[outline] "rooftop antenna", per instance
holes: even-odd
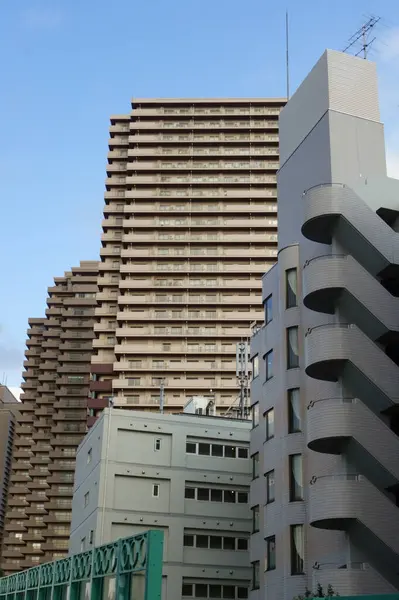
[[[358,43],[360,40],[361,45],[360,49],[355,54],[356,57],[362,54],[364,59],[366,60],[370,49],[372,45],[376,39],[376,37],[370,38],[371,33],[379,22],[382,17],[376,16],[370,16],[370,18],[350,37],[348,41],[348,45],[344,48],[343,52],[346,52],[351,49],[356,49]]]
[[[285,26],[286,32],[286,92],[287,100],[289,100],[290,94],[290,82],[289,61],[289,20],[288,9],[286,12]]]

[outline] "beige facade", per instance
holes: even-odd
[[[112,395],[116,406],[154,410],[159,406],[160,386],[164,385],[166,411],[181,408],[192,395],[203,395],[214,399],[220,413],[228,408],[238,393],[235,359],[236,343],[250,335],[250,324],[262,319],[261,276],[277,259],[276,175],[278,164],[278,118],[285,101],[281,99],[133,99],[131,114],[111,117],[101,256],[92,365],[93,380],[89,404],[92,422]]]
[[[0,557],[3,543],[5,515],[6,511],[11,470],[11,465],[16,424],[19,416],[18,408],[19,404],[14,396],[8,388],[4,385],[0,385]]]
[[[67,555],[76,449],[86,431],[90,362],[92,348],[93,324],[98,263],[87,261],[54,281],[54,285],[48,289],[46,317],[41,319],[30,319],[23,377],[20,417],[16,429],[15,444],[6,517],[4,547],[1,567],[7,572],[12,572]]]

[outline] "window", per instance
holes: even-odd
[[[157,484],[153,484],[152,489],[152,496],[155,497],[159,497],[159,485]]]
[[[255,479],[259,477],[259,452],[258,452],[251,456],[252,462],[252,478]]]
[[[290,530],[290,543],[291,565],[291,574],[293,575],[304,574],[304,530],[303,525],[291,525]]]
[[[257,353],[252,359],[252,379],[255,379],[259,374],[259,357]]]
[[[87,453],[87,464],[91,463],[92,459],[92,449],[90,448]]]
[[[260,571],[260,563],[259,561],[255,561],[253,562],[252,563],[252,589],[254,590],[259,589],[260,585],[260,575],[259,577]]]
[[[238,455],[237,453],[238,458],[240,458],[244,459],[248,458],[248,448],[239,447],[238,450]]]
[[[273,377],[273,350],[271,350],[266,354],[265,355],[266,375],[266,381],[267,381]]]
[[[269,295],[266,299],[264,303],[265,319],[265,324],[267,325],[272,319],[272,295]]]
[[[248,503],[248,492],[232,490],[230,489],[197,487],[199,488],[189,487],[185,487],[185,499],[192,499],[200,501],[234,503]]]
[[[154,443],[154,447],[155,451],[160,451],[161,447],[161,440],[160,438],[156,438]]]
[[[198,454],[201,455],[206,456],[210,456],[210,444],[206,443],[199,443],[198,446]]]
[[[82,553],[85,549],[86,543],[86,537],[83,537],[81,540],[81,542],[80,549]]]
[[[223,457],[224,453],[224,449],[223,445],[217,444],[212,444],[212,446],[211,450],[212,456],[221,457]]]
[[[209,488],[198,488],[197,491],[197,500],[202,501],[209,501],[210,493],[210,492]]]
[[[90,545],[93,544],[94,538],[94,530],[90,530],[89,539],[89,543]]]
[[[267,504],[271,503],[275,501],[275,477],[274,470],[272,470],[265,474],[266,486],[266,502]]]
[[[255,533],[259,531],[259,505],[257,505],[251,508],[252,514],[252,533]]]
[[[270,536],[265,539],[266,544],[265,561],[265,571],[275,570],[276,566],[276,551],[275,536]]]
[[[257,403],[252,406],[252,427],[254,428],[259,425],[259,403]]]
[[[290,501],[296,501],[303,500],[303,475],[302,454],[294,454],[289,456],[289,467],[290,473],[289,472],[290,491]]]
[[[266,440],[271,440],[274,436],[274,409],[272,408],[265,413],[265,416]]]
[[[297,268],[293,268],[286,270],[286,308],[288,309],[297,306]]]
[[[183,540],[183,545],[186,547],[194,547],[194,539],[195,541],[194,535],[190,534],[185,534]]]
[[[195,499],[195,488],[186,487],[185,490],[185,498],[188,499]]]
[[[84,494],[84,507],[87,507],[89,503],[89,496],[90,496],[89,492],[88,492]]]
[[[197,452],[197,444],[192,442],[186,442],[186,453],[196,454]]]
[[[298,327],[291,327],[287,329],[287,369],[295,368],[299,368],[299,358],[298,335]]]
[[[288,433],[293,433],[300,432],[302,429],[301,417],[300,394],[299,388],[288,389]]]

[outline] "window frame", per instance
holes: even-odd
[[[252,571],[251,580],[251,590],[258,590],[260,587],[260,561],[259,560],[251,562]]]
[[[288,434],[298,433],[302,432],[302,419],[300,399],[300,388],[299,387],[295,388],[291,388],[287,390],[288,415]],[[295,414],[293,409],[292,396],[293,392],[298,392],[299,406],[299,428],[294,427],[294,422]]]
[[[161,438],[155,438],[154,443],[154,451],[156,451],[156,452],[160,451],[162,446],[162,442]]]
[[[273,469],[265,473],[265,477],[266,499],[266,505],[270,504],[275,502],[275,470]],[[272,487],[273,493],[271,496],[270,491],[270,482],[271,476],[273,479],[273,485]]]
[[[252,404],[252,429],[255,429],[258,425],[259,427],[260,419],[260,407],[259,402]]]
[[[253,356],[251,361],[252,365],[252,380],[256,379],[259,375],[259,355],[258,353]]]
[[[272,294],[271,294],[265,299],[264,304],[264,313],[265,325],[268,325],[273,319],[273,307]],[[268,305],[268,304],[270,300],[270,309]]]
[[[289,309],[294,308],[298,306],[298,271],[297,267],[293,267],[285,270],[285,306],[286,310]],[[295,291],[291,292],[292,289],[289,284],[289,273],[295,273]],[[292,298],[294,298],[294,303],[292,303]]]
[[[160,485],[158,484],[153,484],[152,487],[152,497],[155,498],[159,498],[160,494]]]
[[[252,534],[256,533],[260,531],[260,521],[259,523],[260,515],[260,506],[259,504],[251,507],[252,519]]]
[[[265,550],[265,571],[271,571],[276,569],[276,535],[272,535],[265,538],[266,547]],[[274,560],[270,560],[272,556]]]
[[[268,381],[273,378],[273,349],[271,349],[264,355],[265,365],[265,381]],[[269,368],[269,359],[271,356],[270,366]]]
[[[259,478],[259,468],[260,456],[259,452],[255,452],[251,457],[252,467],[252,480]]]
[[[305,529],[303,524],[291,524],[290,527],[290,571],[292,576],[305,574],[304,565],[304,551],[305,547],[304,538]],[[297,528],[301,528],[302,544],[302,558],[299,552],[297,552],[295,542],[295,532]],[[299,565],[299,568],[296,566]]]
[[[299,453],[289,454],[289,501],[294,502],[303,501],[304,499],[303,471],[303,455]],[[294,474],[294,461],[299,457],[300,459],[301,480],[300,491],[300,496],[295,492],[299,489]]]
[[[299,368],[299,327],[297,326],[286,327],[286,366],[287,370],[296,369],[294,368]],[[290,349],[291,348],[290,339],[290,331],[297,331],[297,335],[298,355],[294,354]],[[297,363],[295,364],[291,360],[291,355],[297,358]]]
[[[275,414],[274,407],[269,408],[264,414],[265,424],[265,441],[269,441],[275,437]],[[271,429],[269,421],[269,415],[272,414],[273,416],[273,421],[272,432],[269,430]]]

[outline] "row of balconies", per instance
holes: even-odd
[[[276,202],[268,202],[249,200],[249,203],[231,202],[222,202],[216,201],[211,203],[198,201],[193,202],[189,199],[182,202],[163,203],[157,202],[137,202],[130,204],[120,204],[113,202],[108,203],[104,208],[104,215],[116,213],[133,214],[147,213],[152,215],[168,213],[196,214],[223,213],[225,219],[229,213],[237,214],[244,213],[244,218],[247,218],[249,214],[260,214],[264,215],[277,212],[277,206]],[[132,222],[130,218],[124,219],[123,216],[105,218],[102,222],[102,227],[109,227],[114,226],[121,227],[130,227]]]
[[[143,357],[145,351],[148,355],[155,354],[179,354],[177,355],[192,354],[197,355],[199,352],[203,354],[232,354],[236,352],[236,347],[235,343],[223,343],[216,341],[212,338],[199,341],[194,339],[192,342],[178,339],[176,340],[173,339],[169,342],[157,342],[152,338],[145,344],[141,341],[115,345],[115,355],[120,356],[122,360],[129,359],[128,354],[141,354]]]
[[[254,115],[258,116],[273,115],[278,116],[283,106],[273,106],[251,105],[247,104],[241,107],[226,104],[213,106],[211,107],[194,104],[190,106],[178,106],[176,107],[162,106],[156,108],[142,107],[139,105],[138,107],[134,106],[132,113],[133,118],[145,116],[168,116],[172,117],[176,115],[194,116],[199,115],[209,115],[214,116],[227,115],[249,116]]]
[[[102,234],[101,238],[102,242],[107,242],[112,243],[122,242],[124,246],[122,250],[129,249],[128,244],[172,242],[188,242],[192,243],[196,242],[205,243],[209,242],[232,243],[244,243],[248,244],[252,243],[277,243],[277,233],[271,233],[267,230],[247,229],[249,230],[228,231],[200,233],[196,233],[189,231],[179,230],[170,225],[169,232],[166,227],[163,231],[145,231],[138,230],[133,234],[126,234],[117,238],[112,232]],[[113,246],[111,250],[120,249],[120,246]]]
[[[176,175],[163,174],[151,175],[137,175],[117,177],[119,176],[108,177],[105,182],[107,187],[128,185],[159,184],[184,184],[188,185],[197,184],[243,184],[276,183],[276,176],[264,174],[250,174],[246,175],[236,174],[232,175],[220,174],[215,174],[209,175],[192,173],[188,175],[184,174]]]
[[[139,326],[135,325],[134,327],[117,328],[115,332],[116,337],[125,339],[146,336],[154,337],[167,335],[174,336],[194,337],[198,336],[203,337],[227,337],[246,336],[250,333],[249,326],[237,327],[233,326],[211,325],[207,326],[177,325],[173,326],[159,325]],[[106,337],[102,337],[94,341],[94,347],[101,347],[105,345],[115,345],[115,340],[108,341]]]
[[[180,272],[193,274],[204,273],[210,274],[215,273],[242,275],[244,273],[262,275],[267,270],[267,266],[263,261],[248,263],[247,262],[243,265],[232,263],[223,264],[213,263],[189,262],[185,263],[176,261],[172,263],[151,261],[151,262],[124,264],[120,266],[120,274],[147,273],[152,273],[161,274],[166,272],[170,272],[176,274]],[[119,274],[116,278],[108,273],[98,278],[99,287],[106,286],[118,286],[121,280]]]
[[[279,142],[279,135],[274,133],[253,132],[245,131],[241,133],[217,133],[213,132],[183,133],[162,132],[153,134],[149,133],[141,133],[119,136],[115,136],[109,139],[109,147],[118,146],[133,145],[143,143],[155,143],[159,144],[170,143],[202,143],[206,144],[219,143],[241,143],[243,144],[251,142]]]
[[[174,156],[178,157],[183,156],[208,156],[206,157],[220,156],[224,158],[241,156],[250,157],[254,156],[277,157],[279,153],[277,145],[258,145],[252,146],[248,145],[243,147],[237,146],[233,146],[213,145],[208,147],[204,146],[183,146],[179,145],[173,146],[136,146],[132,148],[114,149],[108,152],[108,159],[122,159],[139,156]]]
[[[256,246],[247,244],[243,244],[240,246],[208,246],[204,247],[198,246],[181,246],[179,245],[170,247],[149,245],[135,249],[130,248],[126,249],[118,249],[115,253],[115,248],[109,247],[100,249],[101,256],[113,258],[121,256],[123,258],[132,258],[149,257],[166,258],[170,257],[193,258],[191,259],[206,257],[210,259],[222,257],[227,259],[232,258],[258,259],[260,258],[271,257],[273,261],[271,265],[275,262],[274,258],[277,256],[277,249],[264,247],[264,244],[258,243]],[[40,352],[34,355],[40,355]]]
[[[164,387],[170,389],[209,389],[214,387],[221,389],[236,390],[239,386],[237,379],[235,375],[222,377],[218,376],[198,377],[186,378],[177,376],[175,377],[144,377],[137,376],[127,379],[117,379],[113,381],[113,390],[122,390],[133,387],[148,389],[154,388],[159,389],[162,382]]]
[[[233,309],[237,306],[244,305],[260,307],[259,297],[255,294],[223,294],[219,293],[205,294],[192,294],[182,293],[174,294],[164,293],[166,294],[142,293],[138,292],[134,295],[130,296],[124,296],[124,300],[129,300],[128,304],[137,305],[143,305],[146,309],[149,304],[161,305],[170,304],[185,305],[196,304],[201,305],[203,304],[216,305],[220,304],[226,308],[229,307]],[[126,308],[119,312],[115,309],[114,314],[118,314],[118,320],[124,320],[130,312],[130,308]],[[96,310],[108,309],[106,305]]]
[[[183,198],[222,198],[253,198],[269,198],[273,197],[277,198],[277,190],[274,188],[258,188],[260,187],[243,189],[237,188],[202,188],[191,187],[171,189],[172,188],[150,187],[142,187],[142,188],[106,191],[104,195],[105,200],[111,200],[120,198],[124,203],[126,199],[134,200],[139,198],[156,197],[172,198],[176,199]]]
[[[139,310],[134,310],[118,313],[117,318],[119,321],[119,327],[129,328],[129,321],[140,323],[142,321],[148,322],[155,321],[178,321],[190,321],[190,323],[207,321],[211,324],[216,321],[223,322],[232,322],[236,323],[241,321],[252,322],[262,318],[262,309],[260,306],[259,310],[252,309],[234,310],[188,310],[184,309],[164,310],[151,310],[147,309]],[[99,323],[95,325],[94,330],[99,332],[104,330],[104,323]],[[116,328],[116,322],[106,328],[106,331],[114,331]]]
[[[171,170],[176,171],[178,170],[189,171],[203,170],[208,172],[214,170],[218,171],[223,170],[232,170],[236,171],[245,170],[277,170],[279,167],[279,163],[273,160],[223,160],[192,160],[191,157],[187,160],[183,161],[175,161],[157,160],[153,161],[143,160],[134,160],[126,162],[115,161],[107,165],[107,173],[125,173],[133,171],[148,171]]]
[[[263,119],[265,118],[237,120],[228,118],[227,120],[220,119],[210,120],[187,119],[181,120],[133,120],[128,128],[121,131],[110,133],[127,133],[130,128],[130,133],[134,135],[134,131],[147,130],[153,130],[158,131],[168,129],[178,130],[183,129],[195,130],[200,129],[209,129],[213,131],[217,130],[242,129],[278,129],[278,120],[274,119]]]
[[[248,216],[249,211],[247,206],[247,213],[242,217],[236,217],[192,216],[174,215],[173,217],[163,215],[150,218],[140,217],[135,217],[123,219],[108,218],[103,220],[102,225],[105,230],[104,234],[113,236],[108,239],[114,239],[119,236],[124,237],[129,234],[137,234],[136,228],[166,228],[170,227],[177,228],[181,227],[186,228],[218,228],[222,230],[247,228],[251,229],[264,227],[268,228],[277,226],[277,219],[266,215],[263,207],[263,213],[250,218]],[[113,226],[121,231],[112,231]],[[270,210],[275,211],[275,205]],[[125,231],[129,229],[134,229],[134,231]]]
[[[200,359],[188,360],[183,356],[179,361],[167,359],[150,359],[147,355],[144,359],[124,360],[114,363],[114,369],[115,373],[122,372],[120,376],[123,380],[125,375],[131,377],[135,375],[128,375],[129,373],[156,372],[162,371],[173,372],[180,372],[185,371],[189,372],[193,371],[214,372],[220,371],[228,373],[235,372],[236,368],[236,363],[231,359],[227,359],[223,360],[219,359],[206,360]]]

